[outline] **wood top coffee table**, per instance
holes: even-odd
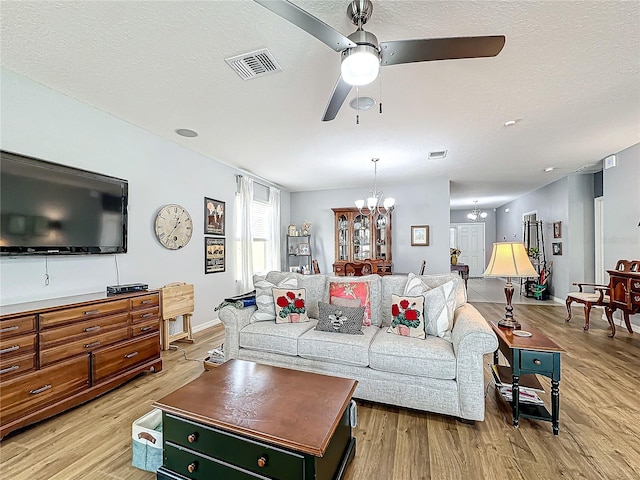
[[[154,406],[163,410],[163,466],[158,470],[157,479],[201,479],[222,478],[229,480],[262,479],[294,479],[337,480],[343,478],[344,471],[355,452],[355,439],[351,434],[350,404],[357,382],[353,380],[275,367],[239,360],[230,360],[217,368],[204,372],[200,377],[156,402]]]

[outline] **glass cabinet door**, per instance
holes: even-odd
[[[386,260],[387,244],[387,216],[385,215],[377,214],[375,220],[375,243],[376,241],[375,250],[375,259],[379,259]]]
[[[338,233],[338,245],[337,260],[349,261],[349,224],[347,216],[343,214],[338,217],[337,220],[336,230]]]
[[[354,260],[370,260],[371,246],[370,216],[357,214],[354,218],[353,233],[354,231]]]

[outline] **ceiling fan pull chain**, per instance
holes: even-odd
[[[359,125],[359,114],[358,112],[360,107],[359,98],[359,86],[356,86],[356,125]]]
[[[380,72],[379,77],[379,85],[380,89],[379,96],[379,114],[382,114],[382,81],[383,77],[382,72]]]

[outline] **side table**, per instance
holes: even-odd
[[[514,330],[499,328],[496,322],[490,321],[490,325],[497,336],[499,344],[498,349],[494,353],[494,365],[498,365],[498,353],[502,352],[509,363],[508,371],[511,375],[512,391],[512,399],[508,402],[512,410],[513,426],[518,427],[520,417],[552,422],[553,435],[559,435],[559,419],[560,401],[559,386],[561,370],[561,354],[565,351],[540,331],[523,323],[521,330],[532,334],[526,337],[514,335]],[[544,376],[551,379],[551,412],[543,405],[520,402],[520,386],[526,386],[525,382],[539,385],[536,375]]]

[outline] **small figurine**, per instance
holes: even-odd
[[[309,235],[311,224],[309,221],[305,220],[302,224],[302,234],[305,235]]]

